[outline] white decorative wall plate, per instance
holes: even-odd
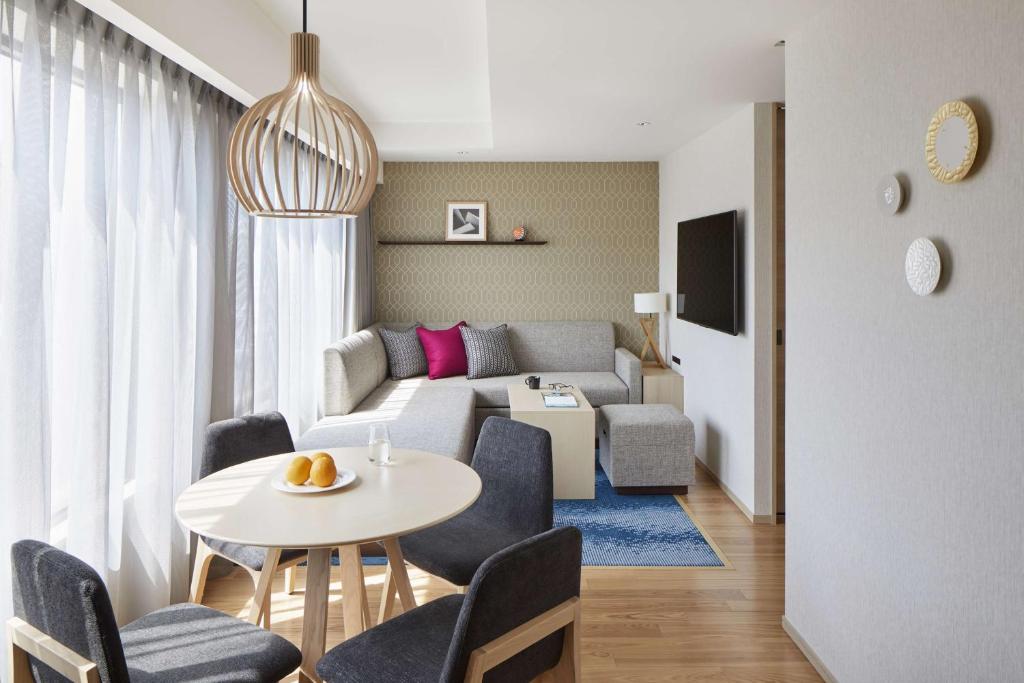
[[[898,212],[902,204],[903,194],[901,185],[897,177],[893,175],[887,175],[880,180],[876,189],[876,197],[879,209],[883,214],[891,216]]]
[[[941,261],[939,253],[933,242],[926,238],[917,238],[912,242],[907,251],[905,265],[906,279],[911,289],[919,296],[925,296],[931,294],[935,289],[939,281],[941,273]]]

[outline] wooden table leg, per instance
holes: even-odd
[[[381,541],[387,554],[392,580],[396,589],[404,611],[408,611],[416,607],[415,598],[398,539],[393,537]],[[390,590],[389,586],[385,585],[385,590]]]
[[[342,576],[344,625],[346,639],[356,636],[372,626],[367,599],[361,553],[358,545],[346,545],[339,548]]]
[[[267,548],[264,563],[255,583],[253,602],[250,610],[249,619],[250,623],[259,624],[264,621],[265,628],[270,629],[269,611],[273,580],[282,550],[281,548]]]
[[[301,683],[313,682],[320,683],[315,670],[315,665],[324,654],[326,641],[326,628],[332,549],[328,548],[309,549],[306,575],[302,637],[302,660],[299,678]]]
[[[394,604],[396,596],[396,587],[391,565],[390,560],[386,566],[382,589],[378,617],[378,624],[382,623],[392,617]]]

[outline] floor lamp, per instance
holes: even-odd
[[[649,348],[653,351],[656,361],[661,368],[668,368],[653,337],[653,329],[658,320],[657,315],[667,311],[667,296],[659,292],[651,293],[635,293],[634,298],[634,311],[642,316],[639,320],[641,326],[644,331],[646,338],[639,359],[643,362]]]

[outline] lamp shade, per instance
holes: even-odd
[[[237,122],[228,145],[228,169],[230,183],[241,205],[250,213],[256,216],[298,218],[355,217],[365,208],[375,190],[380,172],[376,145],[368,126],[350,106],[327,93],[321,86],[319,78],[319,38],[315,33],[291,33],[291,78],[284,90],[260,99]],[[307,134],[308,153],[299,157],[299,135]]]
[[[653,292],[651,293],[638,293],[634,294],[634,308],[636,313],[643,314],[652,314],[665,312],[667,309],[667,296],[659,292]]]

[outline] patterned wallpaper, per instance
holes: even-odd
[[[526,224],[529,240],[549,240],[545,246],[376,246],[376,317],[380,320],[612,320],[618,343],[638,353],[644,338],[633,311],[632,294],[658,289],[658,164],[654,162],[385,162],[383,185],[378,187],[371,205],[376,240],[444,240],[447,200],[487,200],[489,241],[511,240],[514,226]]]

